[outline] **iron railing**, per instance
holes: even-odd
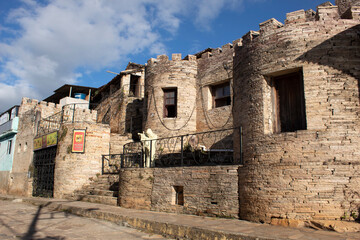
[[[125,144],[123,150],[123,155],[121,167],[159,167],[182,166],[220,165],[242,164],[242,153],[239,159],[234,159],[233,152],[233,137],[234,131],[238,131],[240,138],[240,152],[242,152],[241,134],[242,128],[229,128],[231,129],[218,130],[163,138],[142,141]]]
[[[86,121],[86,117],[85,119],[84,116],[83,112],[87,109],[89,109],[89,103],[76,103],[72,104],[68,104],[63,106],[61,111],[58,112],[46,118],[41,119],[38,124],[37,129],[37,136],[45,135],[45,134],[59,130],[62,123],[67,123],[82,122]]]
[[[123,148],[123,156],[121,164],[122,169],[123,168],[136,167],[144,167],[143,155],[144,155],[142,143],[140,142],[131,142],[126,144],[125,144]]]
[[[37,136],[45,135],[46,134],[55,131],[59,130],[61,123],[62,115],[62,111],[59,112],[46,118],[41,119],[38,124],[37,129]]]
[[[123,154],[111,154],[109,155],[102,155],[102,174],[115,174],[119,173],[120,167],[121,161],[122,163]]]

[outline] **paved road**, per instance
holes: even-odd
[[[43,208],[20,202],[8,201],[4,201],[0,200],[0,240],[11,239],[15,239],[28,240],[32,239],[41,240],[55,240],[100,239],[104,240],[109,239],[121,239],[125,240],[140,239],[147,239],[156,240],[165,239],[162,236],[144,233],[134,229],[117,225],[113,223],[96,219],[85,218],[69,214],[65,212],[53,211]]]

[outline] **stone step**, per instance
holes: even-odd
[[[93,181],[96,182],[117,182],[119,181],[119,177],[118,176],[116,177],[106,177],[98,178],[95,180]]]
[[[115,183],[111,184],[92,184],[88,186],[83,188],[85,190],[101,189],[105,190],[118,191],[119,189],[119,183]]]
[[[109,205],[117,206],[117,197],[106,196],[92,195],[77,195],[76,198],[79,201],[83,201],[95,203],[99,203]]]
[[[117,198],[119,190],[119,175],[100,175],[91,182],[90,184],[75,192],[72,198],[75,200],[86,201],[90,202],[106,204],[111,205],[117,205]]]
[[[118,191],[105,190],[101,189],[92,189],[94,190],[87,191],[88,195],[93,195],[106,196],[117,197],[118,195]]]

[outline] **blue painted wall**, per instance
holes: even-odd
[[[11,171],[13,162],[14,154],[16,143],[16,136],[18,124],[18,117],[15,117],[15,118],[11,120],[11,125],[5,127],[6,131],[0,132],[0,171]],[[11,148],[9,153],[9,143],[11,140]],[[2,125],[3,129],[6,124],[6,123]]]
[[[1,139],[0,140],[0,171],[11,171],[12,167],[14,152],[16,139],[16,135],[14,134]],[[9,155],[8,149],[8,145],[10,140],[12,141],[10,154]]]

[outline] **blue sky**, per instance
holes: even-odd
[[[115,76],[105,71],[121,72],[129,61],[144,64],[150,58],[162,54],[182,53],[182,55],[193,54],[209,47],[216,48],[241,37],[250,30],[258,30],[259,23],[274,17],[283,23],[287,13],[301,9],[311,9],[316,10],[316,6],[326,1],[323,0],[211,0],[36,0],[0,0],[0,112],[20,103],[21,97],[29,97],[41,100],[52,94],[55,89],[65,84],[73,84],[94,87],[99,87],[111,80]]]

